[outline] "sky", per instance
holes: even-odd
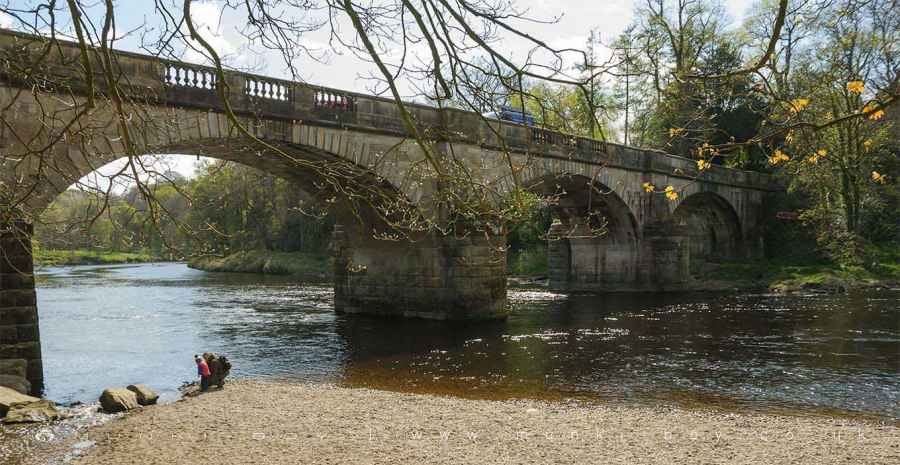
[[[553,47],[582,48],[592,30],[599,31],[602,41],[610,41],[631,22],[634,8],[643,4],[645,0],[514,0],[516,7],[527,11],[530,17],[545,19],[559,18],[552,24],[529,23],[521,25],[524,31],[546,41]],[[289,76],[285,66],[275,54],[248,53],[245,40],[236,30],[247,20],[242,13],[222,9],[220,1],[196,1],[192,7],[192,16],[204,35],[219,52],[229,56],[230,64],[240,67],[252,67],[255,73],[285,78]],[[371,91],[372,82],[364,77],[375,70],[373,65],[358,59],[349,53],[330,50],[328,33],[324,30],[313,32],[304,38],[304,44],[324,60],[302,59],[296,63],[303,81],[312,84],[364,93]],[[117,30],[124,31],[152,26],[159,23],[158,13],[153,10],[153,2],[145,0],[117,0]],[[514,59],[524,57],[530,47],[524,41],[510,38],[502,41],[497,47]],[[751,0],[723,0],[723,5],[733,24],[739,24]],[[188,176],[193,175],[194,157],[174,157],[170,162],[176,171]],[[140,52],[140,33],[133,33],[126,36],[117,44],[117,48]],[[10,8],[25,7],[31,4],[31,0],[7,0]],[[183,58],[187,61],[203,62],[200,54],[188,52]],[[0,13],[0,27],[8,27],[11,19]],[[114,172],[119,165],[113,166],[102,168],[102,172]],[[408,86],[402,92],[410,93]],[[102,2],[96,2],[98,9]],[[345,29],[344,34],[351,32]]]

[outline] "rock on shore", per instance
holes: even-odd
[[[111,388],[103,391],[99,399],[102,409],[108,413],[117,413],[138,408],[139,406],[137,395],[132,391],[125,388]]]
[[[23,423],[33,423],[53,421],[64,419],[68,416],[57,409],[55,405],[52,401],[42,399],[32,402],[16,403],[11,406],[3,420],[4,424]]]
[[[142,384],[135,385],[130,385],[125,388],[134,393],[138,404],[144,406],[155,405],[159,399],[159,395],[154,391],[148,387]]]
[[[735,414],[664,407],[640,407],[568,402],[523,401],[484,401],[318,385],[238,381],[223,391],[215,391],[131,414],[97,428],[78,438],[97,442],[75,462],[82,465],[130,463],[135,465],[180,463],[225,465],[255,463],[404,464],[569,464],[632,463],[649,464],[742,463],[765,464],[900,464],[900,434],[895,426],[881,426],[869,423],[848,425],[822,417],[788,417],[758,414]],[[198,453],[198,443],[205,450],[211,453]],[[35,454],[35,463],[47,460]]]
[[[19,403],[35,402],[39,400],[38,398],[32,397],[10,388],[2,386],[0,386],[0,417],[4,417],[12,405]]]
[[[0,417],[4,423],[26,423],[50,421],[62,419],[66,416],[57,409],[54,403],[50,401],[40,399],[22,394],[12,389],[0,386]]]

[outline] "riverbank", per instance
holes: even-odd
[[[220,390],[170,404],[145,408],[91,429],[60,444],[46,445],[32,453],[26,464],[45,464],[78,446],[81,455],[74,463],[83,465],[128,463],[137,465],[182,463],[189,457],[194,464],[246,464],[251,456],[254,463],[411,464],[588,463],[634,463],[651,464],[716,463],[799,464],[840,463],[892,464],[900,462],[900,437],[896,427],[871,424],[848,424],[823,418],[713,412],[664,407],[632,407],[588,403],[523,400],[485,401],[340,387],[332,385],[237,381]]]
[[[306,279],[329,279],[332,273],[332,265],[329,257],[297,252],[282,252],[257,250],[242,251],[222,257],[208,255],[193,258],[188,261],[188,267],[195,269],[213,272],[233,272],[284,275],[291,275]]]
[[[811,263],[801,263],[779,260],[766,260],[715,264],[710,266],[695,278],[700,286],[730,288],[741,290],[766,290],[778,293],[807,292],[819,292],[838,293],[866,289],[888,289],[900,287],[900,256],[885,256],[883,260],[868,269],[860,266],[841,266],[827,262]]]
[[[827,262],[800,262],[788,260],[768,260],[707,264],[702,271],[695,272],[693,282],[686,284],[682,290],[697,291],[768,291],[781,293],[802,292],[823,292],[836,293],[862,289],[881,288],[895,288],[900,286],[900,250],[884,251],[877,264],[871,268],[855,267],[843,267]],[[224,257],[210,256],[197,257],[189,260],[188,266],[202,271],[290,275],[306,280],[326,280],[330,278],[332,265],[329,257],[305,253],[252,250],[238,252]],[[547,267],[546,249],[526,249],[510,253],[508,257],[508,272],[513,285],[546,285]]]
[[[87,250],[50,250],[39,248],[35,248],[34,253],[34,262],[37,267],[69,266],[86,265],[105,265],[131,263],[144,263],[162,261],[159,257],[155,257],[148,253],[140,253],[118,252]]]
[[[682,291],[767,291],[779,293],[808,292],[838,293],[866,289],[891,289],[900,287],[900,247],[884,247],[873,250],[873,263],[865,268],[861,266],[843,266],[825,261],[781,259],[769,259],[735,262],[713,263],[706,264],[703,269],[692,273],[693,280],[683,286]],[[525,249],[508,255],[508,269],[513,283],[523,285],[540,285],[546,283],[547,271],[547,260],[546,251],[541,249]]]

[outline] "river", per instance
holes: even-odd
[[[38,295],[47,397],[61,403],[94,402],[104,388],[142,382],[163,393],[163,400],[175,400],[180,384],[194,378],[193,354],[208,350],[228,354],[236,377],[269,377],[336,382],[355,386],[489,398],[524,397],[585,397],[618,402],[672,402],[765,410],[839,412],[900,419],[900,291],[876,291],[838,296],[698,293],[587,295],[566,296],[541,289],[514,289],[509,292],[510,317],[504,322],[457,323],[335,315],[330,286],[299,284],[285,277],[201,272],[177,263],[53,268],[39,272]]]

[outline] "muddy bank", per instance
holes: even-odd
[[[121,419],[100,425],[59,444],[38,449],[25,463],[39,464],[72,451],[72,445],[78,444],[80,455],[73,464],[163,464],[180,463],[207,464],[281,463],[386,464],[614,463],[674,464],[681,463],[845,463],[894,464],[900,462],[900,436],[896,427],[873,424],[855,424],[819,417],[791,417],[757,414],[735,414],[661,407],[635,407],[525,400],[485,401],[339,387],[333,385],[273,383],[243,381],[228,385],[227,389],[124,415]]]

